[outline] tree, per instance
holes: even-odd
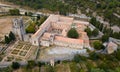
[[[37,20],[41,19],[40,18],[40,15],[37,15]]]
[[[93,17],[90,19],[90,23],[94,25],[95,27],[96,23],[96,19],[97,18]]]
[[[35,23],[33,22],[34,23],[30,23],[30,24],[26,29],[26,33],[35,33]]]
[[[90,28],[88,26],[85,30],[86,33],[87,31],[87,35],[90,37],[92,34],[92,32]]]
[[[41,17],[40,18],[40,23],[37,25],[40,26],[47,18],[47,16],[43,16]]]
[[[10,15],[20,15],[20,13],[19,9],[10,9],[9,11]]]
[[[97,36],[99,34],[99,30],[98,29],[94,29],[92,32],[93,37],[94,36]]]
[[[5,43],[8,44],[10,43],[10,41],[9,37],[5,35],[5,39],[4,37],[5,41]]]
[[[92,68],[90,72],[105,72],[103,69],[97,68]]]
[[[103,46],[101,42],[99,41],[95,41],[93,44],[94,48],[98,50],[102,49]]]
[[[38,62],[37,66],[38,65],[40,68],[43,64],[44,65],[46,64],[43,62]]]
[[[106,10],[104,14],[105,18],[106,18],[111,20],[113,15],[113,11],[111,10]]]
[[[28,12],[27,14],[28,16],[32,16],[34,14],[32,12]]]
[[[120,59],[120,50],[119,48],[115,54],[116,57],[119,61]]]
[[[14,40],[13,41],[16,39],[14,34],[10,31],[9,36],[10,41]]]
[[[79,36],[79,35],[75,28],[72,28],[68,31],[67,36],[70,38],[78,38]]]
[[[95,60],[99,59],[99,55],[97,53],[93,52],[92,52],[88,55],[91,55],[88,57],[92,60]]]
[[[79,55],[78,54],[74,56],[74,61],[77,63],[79,63],[81,60]]]
[[[101,39],[103,43],[104,42],[107,42],[109,39],[109,35],[105,34],[104,34]]]
[[[20,65],[18,62],[12,62],[12,68],[15,69],[19,69]]]
[[[36,65],[35,61],[30,60],[29,62],[28,60],[27,68],[32,68]]]
[[[118,68],[115,68],[115,72],[120,72],[120,67],[116,67]]]

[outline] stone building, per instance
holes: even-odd
[[[85,27],[89,25],[89,22],[80,21],[76,20],[73,19],[75,18],[61,16],[59,15],[50,15],[44,23],[40,26],[38,31],[32,36],[31,41],[32,44],[38,46],[40,45],[45,46],[55,45],[68,47],[81,49],[86,48],[90,48],[89,41],[89,39],[86,33],[85,31],[84,33],[84,29],[87,28]],[[78,39],[68,38],[67,36],[67,32],[71,29],[69,28],[73,28],[73,27],[77,30],[79,34],[79,38]]]
[[[68,17],[57,15],[50,15],[47,19],[39,28],[35,34],[31,35],[31,38],[28,39],[27,35],[25,31],[25,29],[22,18],[16,19],[13,20],[13,33],[14,33],[18,36],[20,40],[27,41],[31,42],[32,45],[38,46],[42,45],[40,46],[46,46],[48,47],[52,45],[64,46],[65,47],[75,48],[79,49],[88,48],[90,49],[91,48],[89,44],[89,39],[86,33],[85,31],[84,33],[84,29],[89,25],[89,22],[83,21],[74,20],[74,18]],[[79,38],[77,39],[69,38],[67,37],[67,33],[71,28],[75,28],[79,34]]]
[[[16,18],[14,20],[13,18],[13,23],[12,27],[13,25],[12,30],[13,28],[13,33],[18,36],[20,40],[25,41],[25,34],[26,36],[25,28],[23,23],[23,19],[21,18]]]
[[[114,52],[115,51],[117,51],[118,46],[116,46],[118,45],[113,42],[109,42],[107,45],[107,48],[106,49],[108,54],[110,54]]]

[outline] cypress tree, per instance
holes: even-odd
[[[10,41],[9,37],[5,35],[5,43],[8,44],[10,43]]]

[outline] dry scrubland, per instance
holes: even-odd
[[[19,16],[3,16],[5,17],[0,17],[0,38],[4,37],[4,35],[8,34],[11,30],[12,32],[12,19],[21,17]],[[24,18],[23,16],[24,20],[27,20],[29,18],[24,16]]]

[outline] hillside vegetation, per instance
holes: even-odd
[[[120,18],[119,18],[113,14],[117,14],[120,15],[120,0],[4,0],[7,1],[11,2],[17,5],[26,6],[30,7],[37,10],[38,9],[45,9],[55,12],[59,12],[60,14],[65,15],[69,13],[77,13],[78,10],[82,11],[80,12],[83,13],[89,16],[93,16],[93,14],[96,14],[104,18],[104,20],[108,21],[108,23],[109,21],[111,25],[116,25],[120,26]]]

